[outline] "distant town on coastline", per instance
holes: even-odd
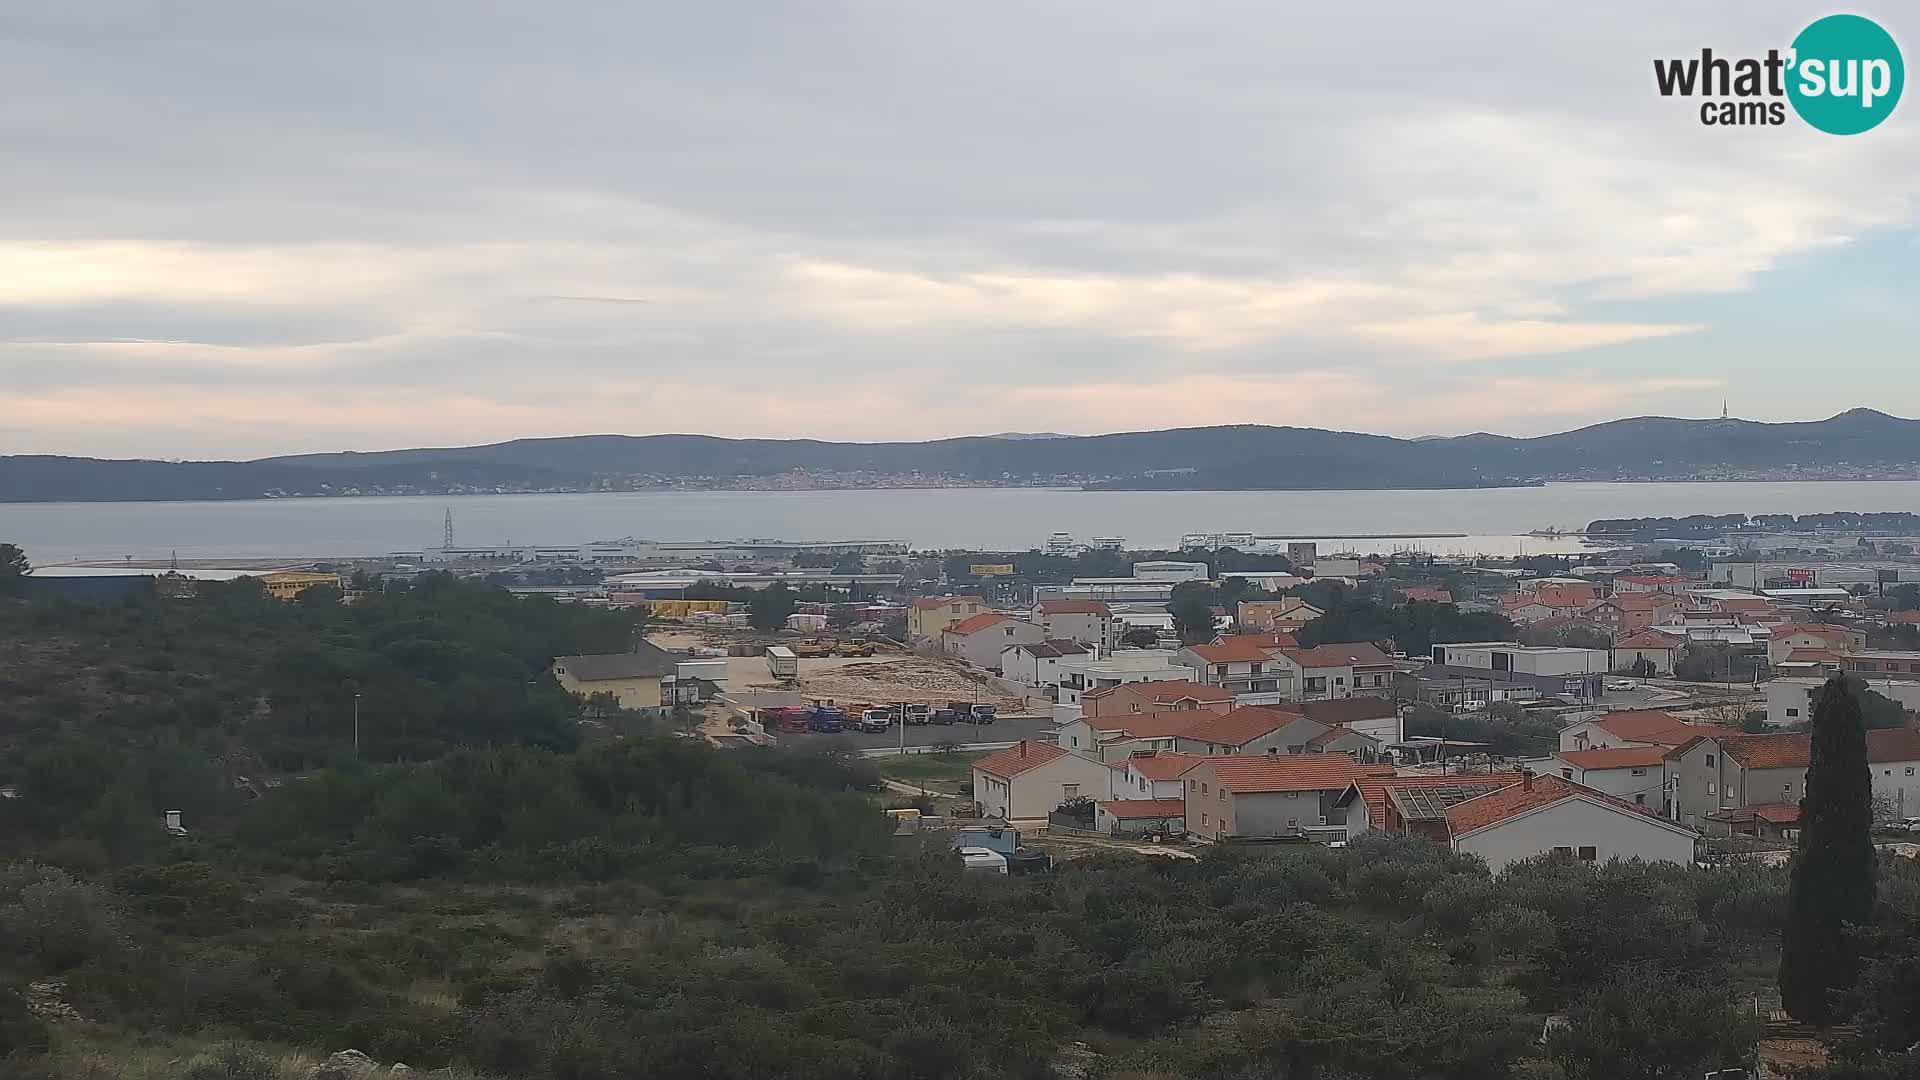
[[[296,455],[245,461],[114,460],[40,455],[0,456],[0,501],[133,501],[391,495],[678,490],[805,490],[921,487],[1063,487],[1099,490],[1313,490],[1478,488],[1578,481],[1863,480],[1920,478],[1920,422],[1858,408],[1821,421],[1767,424],[1737,419],[1632,418],[1533,439],[1483,434],[1415,439],[1307,428],[1240,425],[1079,436],[1008,434],[918,442],[868,443],[722,438],[700,435],[595,435],[519,440],[480,446]]]

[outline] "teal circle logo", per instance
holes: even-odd
[[[1899,49],[1891,35],[1870,19],[1850,14],[1835,14],[1812,22],[1793,41],[1787,95],[1795,111],[1811,126],[1828,134],[1849,135],[1866,132],[1884,121],[1899,102],[1904,83],[1904,67]]]

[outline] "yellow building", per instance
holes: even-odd
[[[975,594],[946,597],[922,597],[913,599],[908,615],[908,634],[911,639],[929,639],[938,640],[947,628],[973,616],[991,610],[983,598]]]
[[[677,657],[643,640],[632,653],[555,657],[551,671],[562,688],[583,698],[598,694],[610,694],[622,709],[655,709],[663,707],[665,699],[662,689],[662,680],[674,674]]]
[[[278,599],[291,600],[310,588],[318,586],[327,586],[338,589],[342,587],[342,581],[339,575],[334,573],[299,571],[277,571],[260,575],[259,579],[268,594]]]

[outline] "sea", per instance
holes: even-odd
[[[790,540],[890,539],[929,549],[1026,550],[1040,546],[1051,532],[1123,537],[1129,549],[1169,548],[1191,532],[1246,532],[1320,542],[1322,552],[1420,550],[1442,555],[1575,553],[1585,548],[1580,538],[1529,536],[1537,530],[1578,530],[1594,519],[1698,514],[1920,511],[1920,481],[1813,482],[1565,483],[1515,488],[1401,491],[1122,492],[1039,489],[884,489],[795,492],[719,491],[280,499],[258,501],[0,504],[0,541],[21,545],[36,564],[177,557],[196,561],[373,557],[440,544],[447,512],[453,515],[456,543],[472,546],[506,543],[563,545],[626,537],[673,541],[758,538]]]

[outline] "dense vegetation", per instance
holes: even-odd
[[[364,760],[423,760],[457,746],[519,743],[563,749],[576,743],[575,702],[546,675],[552,656],[627,650],[638,628],[629,613],[558,605],[542,599],[517,600],[504,591],[439,575],[427,575],[344,606],[336,590],[314,589],[292,604],[268,598],[254,580],[202,584],[191,601],[148,595],[113,604],[0,603],[0,784],[29,777],[33,756],[66,752],[65,743],[89,738],[111,751],[138,750],[143,756],[180,748],[235,776],[304,768],[352,757],[357,694]]]
[[[1144,1077],[1244,1080],[1679,1078],[1749,1061],[1757,1024],[1746,999],[1771,990],[1788,888],[1785,872],[1740,865],[1709,871],[1540,859],[1491,879],[1482,863],[1422,841],[1367,839],[1345,847],[1210,852],[1196,861],[1116,856],[1075,861],[1035,878],[965,876],[939,837],[892,837],[870,764],[822,739],[812,751],[712,751],[696,741],[653,736],[579,744],[572,702],[536,677],[551,654],[617,647],[633,629],[613,615],[511,599],[484,587],[434,578],[358,605],[271,602],[241,587],[89,608],[0,601],[9,664],[5,734],[20,798],[0,799],[0,1075],[41,1078],[132,1076],[127,1056],[152,1048],[164,1080],[267,1079],[278,1051],[359,1048],[382,1060],[544,1080],[795,1078],[1039,1079],[1069,1061],[1097,1080]],[[1920,925],[1920,869],[1887,860],[1848,1012],[1860,1025],[1834,1080],[1906,1077],[1920,997],[1912,930]],[[343,679],[389,705],[353,760],[341,725]],[[237,788],[234,759],[297,762],[307,773]],[[158,811],[186,808],[188,835],[168,835]],[[27,1005],[52,998],[72,1014],[51,1024]]]
[[[58,978],[64,1000],[92,1022],[154,1038],[216,1037],[328,1049],[352,1044],[384,1060],[549,1078],[1038,1078],[1062,1055],[1086,1058],[1095,1076],[1340,1078],[1680,1077],[1748,1059],[1756,1027],[1742,996],[1766,988],[1786,890],[1781,872],[1739,867],[1713,872],[1541,859],[1493,880],[1479,863],[1425,842],[1370,840],[1341,851],[1312,847],[1184,860],[1113,858],[1070,863],[1042,879],[964,877],[938,841],[892,837],[865,790],[874,780],[862,763],[831,752],[721,754],[677,739],[642,739],[565,754],[525,749],[463,750],[435,764],[352,768],[288,784],[187,838],[160,840],[78,876],[47,861],[16,861],[0,878],[0,982]],[[1891,866],[1883,903],[1920,904],[1920,875]],[[29,1019],[16,1024],[18,1045],[63,1044]],[[1566,1013],[1572,1026],[1535,1044],[1549,1013]],[[55,843],[17,819],[7,828]]]

